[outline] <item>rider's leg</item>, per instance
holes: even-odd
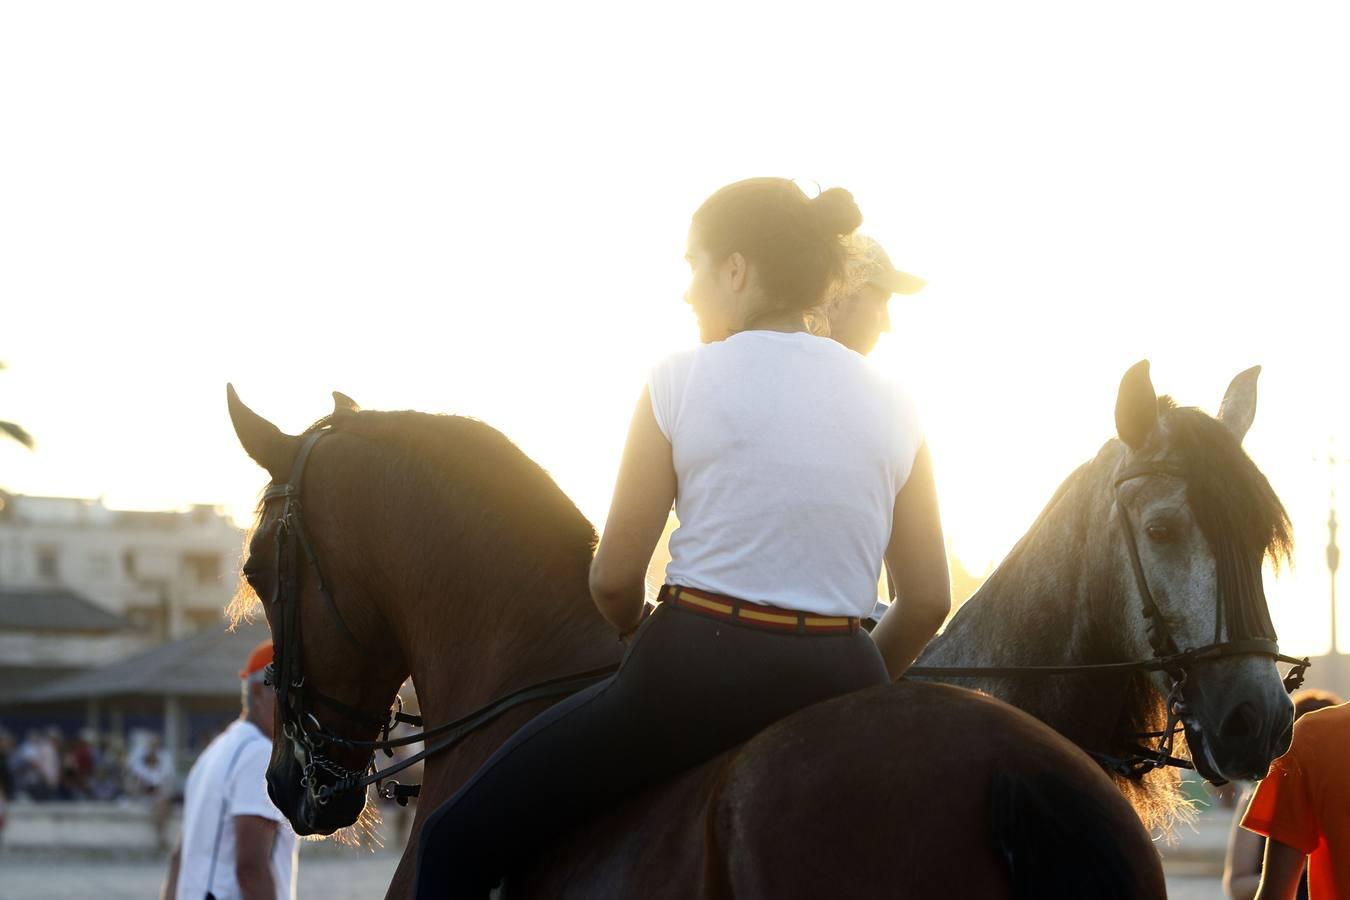
[[[529,855],[554,836],[631,791],[703,761],[747,739],[767,725],[807,705],[886,680],[884,664],[866,633],[802,636],[764,632],[709,618],[666,604],[640,630],[617,675],[544,711],[509,739],[460,790],[426,821],[419,844],[418,898],[483,897],[511,863]]]

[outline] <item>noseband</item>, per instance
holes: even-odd
[[[304,523],[301,496],[303,476],[312,451],[319,441],[334,432],[331,420],[323,420],[304,434],[287,483],[271,485],[263,495],[263,506],[279,501],[283,504],[276,528],[276,585],[273,614],[274,660],[267,670],[267,680],[276,692],[283,734],[303,755],[301,786],[317,806],[325,806],[334,796],[376,784],[379,795],[405,805],[410,797],[416,797],[421,786],[383,780],[452,746],[514,707],[537,700],[572,694],[613,674],[617,665],[540,682],[497,699],[467,716],[408,736],[390,738],[390,730],[398,724],[422,726],[422,717],[403,713],[401,697],[384,715],[365,713],[317,690],[306,678],[302,665],[300,579],[305,563],[313,573],[318,592],[347,642],[364,656],[371,653],[344,622]],[[321,704],[350,722],[375,728],[382,737],[371,741],[353,740],[326,730],[313,710]],[[343,766],[325,755],[328,746],[344,749],[368,749],[368,757],[360,770]],[[394,748],[418,743],[428,744],[421,751],[378,771],[374,764],[377,749],[392,759]]]
[[[1127,468],[1117,476],[1113,486],[1120,528],[1125,540],[1152,652],[1152,659],[1113,663],[1061,666],[911,667],[905,674],[926,677],[1021,677],[1144,671],[1165,673],[1170,683],[1166,700],[1167,720],[1162,731],[1135,734],[1134,739],[1158,739],[1155,748],[1134,747],[1126,755],[1113,755],[1087,750],[1088,754],[1115,773],[1135,780],[1157,768],[1170,766],[1194,769],[1194,762],[1173,756],[1174,737],[1183,730],[1182,721],[1187,711],[1182,697],[1189,671],[1197,663],[1227,656],[1251,655],[1264,656],[1293,666],[1282,682],[1287,693],[1298,690],[1311,663],[1307,657],[1297,658],[1281,654],[1273,634],[1241,635],[1225,641],[1223,635],[1222,603],[1216,610],[1213,642],[1197,648],[1179,649],[1151,590],[1140,557],[1137,540],[1120,495],[1121,487],[1129,481],[1152,476],[1185,478],[1181,469],[1161,464],[1144,464]]]

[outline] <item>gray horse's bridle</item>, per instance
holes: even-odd
[[[1180,732],[1185,709],[1182,696],[1190,668],[1197,663],[1226,656],[1257,655],[1293,665],[1282,681],[1287,692],[1298,690],[1311,663],[1307,657],[1298,658],[1281,654],[1274,635],[1241,636],[1223,640],[1223,623],[1220,611],[1216,609],[1214,642],[1200,647],[1180,649],[1167,628],[1165,617],[1153,594],[1141,561],[1136,536],[1120,496],[1120,488],[1129,481],[1150,476],[1185,478],[1181,469],[1157,463],[1143,463],[1118,473],[1113,485],[1120,527],[1123,533],[1154,656],[1149,660],[1062,666],[911,667],[905,674],[926,677],[1027,677],[1159,670],[1168,676],[1169,688],[1166,700],[1167,720],[1162,731],[1137,733],[1133,738],[1158,741],[1156,748],[1135,747],[1126,755],[1113,755],[1085,749],[1087,753],[1105,767],[1125,777],[1137,779],[1155,769],[1169,766],[1194,769],[1194,762],[1173,756],[1175,735]]]
[[[1151,590],[1141,561],[1136,537],[1119,494],[1121,487],[1127,482],[1141,478],[1155,476],[1184,479],[1184,473],[1178,468],[1158,464],[1146,464],[1128,468],[1118,475],[1114,483],[1117,510],[1137,588],[1143,604],[1143,614],[1150,622],[1148,635],[1156,659],[1190,661],[1233,655],[1262,655],[1307,668],[1308,660],[1281,655],[1274,634],[1242,635],[1222,641],[1223,629],[1222,604],[1216,609],[1214,637],[1212,643],[1192,650],[1180,651],[1166,625],[1166,620]],[[1303,679],[1300,671],[1299,682]]]

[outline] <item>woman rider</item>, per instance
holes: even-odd
[[[633,417],[605,530],[591,569],[591,590],[599,611],[630,644],[615,676],[546,710],[513,735],[422,828],[417,897],[485,897],[507,869],[569,827],[632,791],[710,758],[802,707],[900,676],[935,633],[951,606],[946,561],[929,457],[907,395],[846,347],[807,331],[807,315],[846,272],[846,237],[862,222],[850,193],[833,188],[810,200],[789,180],[762,177],[728,185],[711,196],[692,217],[687,256],[693,273],[686,297],[698,319],[704,345],[668,358],[653,369]],[[680,519],[659,607],[644,623],[646,570],[673,501]],[[893,574],[899,599],[870,636],[857,624],[872,608],[882,558]]]

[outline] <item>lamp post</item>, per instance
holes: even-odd
[[[1325,459],[1329,468],[1329,515],[1327,523],[1329,538],[1326,550],[1326,559],[1330,577],[1330,654],[1334,659],[1339,653],[1337,614],[1336,580],[1340,559],[1340,552],[1337,542],[1338,521],[1336,513],[1336,497],[1335,468],[1340,461],[1333,452],[1329,452]]]
[[[1337,620],[1336,578],[1339,565],[1340,552],[1336,540],[1338,524],[1335,509],[1333,491],[1332,504],[1328,521],[1329,541],[1326,551],[1328,568],[1330,572],[1330,593],[1331,615],[1330,619],[1331,635],[1331,653],[1334,657],[1339,653],[1338,644]]]

